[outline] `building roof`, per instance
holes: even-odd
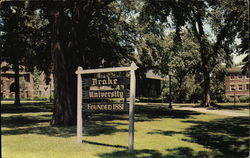
[[[2,62],[0,62],[1,74],[4,75],[14,75],[15,73],[12,68],[11,64],[8,63],[4,61]],[[29,74],[31,73],[26,71],[22,68],[25,66],[21,66],[21,68],[19,70],[19,75],[22,75]]]
[[[1,74],[8,75],[14,75],[16,73],[13,71],[7,71],[5,72],[1,72]],[[19,75],[31,74],[29,72],[19,72]]]
[[[153,70],[149,70],[148,72],[147,70],[146,77],[146,78],[150,79],[163,80],[165,79],[160,76],[154,73]]]
[[[243,66],[242,65],[240,66],[229,68],[227,70],[228,73],[241,73],[242,72],[242,68]]]

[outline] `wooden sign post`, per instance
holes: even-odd
[[[134,111],[135,93],[136,83],[135,70],[138,68],[134,62],[128,67],[103,68],[99,69],[91,69],[83,70],[82,67],[78,67],[78,70],[74,73],[76,73],[78,77],[77,78],[77,142],[78,144],[82,144],[82,131],[83,127],[82,112],[82,107],[84,104],[84,110],[89,111],[100,111],[98,110],[105,111],[109,111],[114,110],[119,111],[126,110],[127,108],[127,104],[125,103],[115,103],[111,104],[99,103],[83,103],[83,97],[88,98],[121,98],[126,97],[126,95],[125,91],[117,90],[111,91],[113,90],[95,91],[83,91],[82,88],[88,86],[88,85],[83,85],[83,80],[87,82],[89,85],[90,81],[93,85],[101,86],[99,85],[120,85],[117,83],[121,83],[125,84],[123,79],[122,81],[118,78],[107,78],[83,79],[82,76],[80,75],[87,74],[100,73],[117,72],[126,71],[130,71],[130,92],[129,115],[129,139],[128,150],[129,152],[133,152],[134,148]]]
[[[135,97],[136,81],[135,73],[133,69],[131,69],[130,74],[131,75],[130,78],[130,99],[129,116],[129,145],[128,150],[129,152],[133,152],[134,148],[134,107]],[[132,66],[133,62],[131,65],[132,68],[133,64]],[[135,63],[134,66],[135,67],[136,67]]]
[[[83,127],[82,122],[83,124],[82,119],[82,78],[80,73],[77,73],[77,143],[80,144],[82,143],[82,125]],[[76,71],[83,71],[82,67],[78,67],[78,70]]]

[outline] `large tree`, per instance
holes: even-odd
[[[39,10],[30,9],[29,1],[20,1],[18,2],[14,1],[8,2],[2,2],[0,6],[1,8],[0,16],[2,25],[1,30],[1,61],[5,61],[12,65],[12,69],[14,70],[15,74],[15,104],[20,104],[19,91],[19,73],[20,69],[24,66],[27,71],[33,71],[35,66],[42,70],[47,70],[44,72],[48,72],[49,68],[47,67],[51,67],[51,63],[48,45],[46,44],[48,40],[48,36],[46,36],[47,30],[48,21],[41,17]]]
[[[28,1],[28,7],[29,11],[35,11],[44,22],[48,21],[48,24],[45,24],[46,27],[42,27],[42,33],[38,36],[41,40],[33,43],[36,49],[29,51],[35,55],[30,57],[36,61],[40,57],[40,61],[50,59],[50,56],[46,54],[49,50],[51,53],[52,66],[52,71],[54,75],[54,106],[52,122],[53,125],[73,125],[76,121],[76,76],[75,72],[78,66],[81,66],[85,69],[91,68],[115,66],[127,64],[132,58],[132,53],[131,37],[128,35],[133,31],[129,25],[125,12],[116,6],[121,5],[122,1],[113,2],[114,0],[101,1],[97,0],[83,0],[81,1]],[[50,69],[50,63],[46,64],[37,64],[42,69]],[[36,41],[36,35],[41,29],[36,28],[33,34],[32,39]],[[36,66],[35,62],[29,62],[29,67]],[[24,2],[15,2],[11,3],[5,2],[12,5]],[[125,5],[129,6],[128,0]],[[32,22],[36,23],[37,19]],[[44,53],[47,55],[40,55]],[[24,58],[28,60],[30,58]]]
[[[114,3],[113,0],[101,1],[85,0],[87,1],[63,2],[65,1],[57,2],[49,2],[43,9],[43,10],[50,22],[51,34],[51,44],[54,78],[54,84],[55,88],[54,97],[54,107],[52,123],[54,125],[70,125],[76,123],[76,77],[75,72],[78,66],[82,66],[84,69],[91,68],[96,68],[102,65],[103,67],[112,66],[116,66],[122,63],[127,63],[131,58],[132,47],[130,46],[129,37],[127,37],[128,32],[130,32],[130,28],[122,15],[122,10],[118,9],[117,6],[120,2]]]
[[[190,33],[189,33],[185,31],[179,34],[182,39],[182,44],[180,45],[175,43],[173,37],[174,39],[174,35],[171,33],[165,40],[165,44],[166,42],[165,48],[168,48],[162,53],[166,53],[170,54],[169,61],[170,62],[164,63],[159,62],[159,65],[161,65],[161,67],[168,67],[169,71],[171,71],[172,75],[177,82],[176,88],[174,88],[174,92],[176,93],[176,101],[179,102],[184,102],[188,92],[189,87],[187,87],[187,82],[190,77],[196,73],[197,73],[196,69],[200,66],[200,61],[199,48],[197,42]],[[160,59],[164,61],[166,60],[162,59]],[[164,57],[164,55],[161,56]]]
[[[19,105],[20,105],[19,79],[19,75],[20,67],[26,54],[28,42],[28,38],[25,34],[27,33],[28,29],[25,22],[26,22],[27,16],[27,9],[26,11],[27,6],[23,3],[21,4],[15,5],[8,3],[1,3],[1,9],[0,16],[2,21],[1,36],[1,61],[6,61],[11,64],[15,74],[14,75],[14,80],[15,100],[14,104]]]
[[[201,59],[201,70],[203,74],[203,82],[202,86],[203,90],[203,99],[202,106],[209,106],[211,103],[210,91],[210,87],[211,81],[210,76],[215,66],[215,63],[220,63],[221,57],[222,55],[224,60],[230,59],[230,55],[233,51],[235,43],[235,39],[241,30],[244,21],[236,17],[241,17],[245,12],[248,8],[247,1],[238,0],[232,1],[228,0],[224,1],[215,1],[205,0],[199,1],[191,0],[176,1],[178,0],[166,1],[156,1],[144,0],[144,8],[141,15],[141,18],[144,23],[152,22],[156,21],[156,23],[160,22],[164,24],[172,23],[176,32],[176,36],[175,41],[181,44],[180,30],[184,27],[190,31],[198,42],[199,46],[199,51]],[[211,29],[211,32],[208,31],[208,28]],[[242,18],[247,18],[247,15]]]
[[[144,72],[150,69],[152,69],[157,73],[163,76],[163,77],[167,77],[169,71],[171,71],[173,79],[172,84],[173,89],[176,94],[174,98],[176,102],[181,102],[185,101],[185,98],[187,90],[186,82],[189,77],[196,72],[195,69],[199,67],[200,63],[199,49],[197,42],[191,34],[186,31],[184,31],[180,34],[182,38],[182,45],[176,44],[174,41],[175,34],[172,32],[162,37],[153,34],[141,33],[141,38],[137,42],[137,54],[138,64],[140,65],[140,69],[144,69]]]

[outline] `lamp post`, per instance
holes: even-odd
[[[172,89],[171,78],[172,74],[170,70],[169,75],[169,107],[167,108],[172,108]]]
[[[234,89],[234,106],[236,102],[235,89],[234,87]]]
[[[49,98],[50,102],[52,102],[52,98],[51,94],[52,96],[51,87],[51,83],[50,83],[49,96],[50,94]]]

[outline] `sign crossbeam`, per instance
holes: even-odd
[[[134,148],[134,112],[135,92],[136,83],[135,70],[138,68],[134,62],[128,67],[119,67],[109,68],[91,69],[83,70],[82,67],[78,67],[77,71],[75,72],[77,75],[77,142],[78,144],[82,144],[82,131],[83,127],[82,112],[83,105],[84,105],[84,109],[89,108],[89,110],[107,110],[105,109],[112,110],[118,109],[122,110],[127,109],[127,104],[125,103],[115,104],[95,103],[91,103],[89,104],[83,103],[83,98],[89,98],[84,95],[93,96],[91,95],[96,96],[95,95],[99,96],[99,90],[98,95],[93,93],[91,93],[91,91],[83,91],[82,88],[85,87],[91,86],[90,81],[91,83],[90,78],[84,79],[82,79],[82,74],[104,73],[114,72],[129,71],[130,71],[130,92],[129,113],[129,139],[128,150],[129,152],[133,152]],[[93,81],[92,87],[94,85],[106,85],[110,83],[111,84],[112,83],[116,85],[120,85],[119,82],[120,82],[118,78],[113,80],[110,80],[111,78],[106,79],[108,80],[98,81],[102,79],[98,78],[100,79],[95,79],[91,80]],[[104,91],[103,95],[108,98],[112,96],[118,95],[118,94],[119,90],[115,94],[111,93],[108,91]],[[122,96],[126,97],[126,95],[125,91],[120,93],[119,94]],[[123,85],[127,85],[127,83],[122,81]],[[90,92],[89,93],[86,94],[86,92]],[[117,97],[120,98],[124,98],[122,97]]]
[[[90,69],[84,70],[80,67],[78,67],[78,70],[74,73],[79,74],[88,74],[99,73],[103,73],[114,72],[127,71],[136,70],[138,68],[134,62],[130,65],[132,66],[126,67],[118,67],[108,68],[94,69]]]

